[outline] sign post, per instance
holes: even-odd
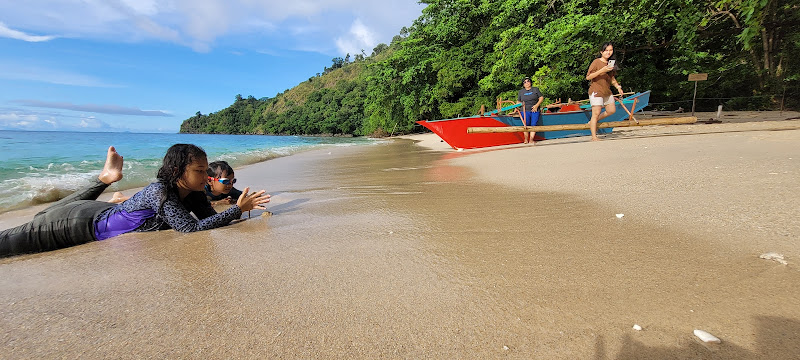
[[[695,86],[693,100],[692,111],[692,115],[694,118],[695,114],[695,105],[696,97],[697,85],[698,81],[703,81],[707,80],[709,74],[705,73],[694,73],[688,75],[688,81],[693,81],[695,82]]]

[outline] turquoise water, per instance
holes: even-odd
[[[371,144],[376,140],[361,138],[301,137],[295,136],[227,135],[187,134],[99,133],[73,132],[36,132],[0,130],[0,212],[21,208],[62,198],[98,175],[103,165],[108,146],[113,145],[124,158],[124,179],[112,186],[111,190],[121,190],[144,186],[154,181],[156,172],[167,149],[175,143],[191,143],[204,148],[208,155],[209,161],[224,160],[231,164],[233,168],[324,146],[349,146]]]

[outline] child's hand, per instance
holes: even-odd
[[[236,204],[237,204],[242,211],[249,211],[253,209],[264,209],[266,208],[260,205],[268,203],[270,200],[271,195],[265,194],[265,190],[259,191],[249,195],[249,186],[243,190],[243,191]]]

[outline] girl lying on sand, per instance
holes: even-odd
[[[237,182],[233,168],[225,161],[216,161],[209,164],[207,171],[208,177],[208,182],[205,187],[205,194],[212,206],[221,205],[228,205],[235,204],[242,193],[242,191],[232,186]],[[121,192],[115,192],[109,202],[114,203],[121,203],[131,197],[125,195]]]
[[[262,190],[249,195],[249,188],[245,188],[235,205],[220,213],[216,213],[206,198],[205,187],[208,182],[208,165],[206,153],[199,147],[189,144],[176,144],[169,148],[157,175],[157,180],[120,204],[95,201],[109,185],[121,179],[123,160],[113,146],[108,149],[106,163],[98,178],[90,185],[57,202],[34,216],[31,222],[0,232],[0,257],[26,253],[49,251],[76,245],[95,240],[104,240],[124,233],[160,230],[172,228],[181,232],[191,232],[211,229],[223,226],[241,217],[242,212],[254,209],[265,209],[262,205],[269,202],[270,196]]]

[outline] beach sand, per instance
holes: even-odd
[[[596,144],[582,138],[455,152],[430,133],[359,147],[334,147],[277,159],[236,170],[241,183],[270,190],[272,217],[253,211],[251,218],[221,229],[188,234],[171,231],[131,234],[47,253],[0,259],[0,354],[9,359],[38,358],[476,358],[615,359],[714,358],[725,359],[796,358],[800,352],[800,219],[800,120],[788,113],[731,113],[722,123],[619,129]],[[721,339],[721,344],[703,344],[691,332],[702,328]],[[3,226],[24,220],[24,211],[4,214]],[[758,257],[769,252],[783,254],[788,265]]]

